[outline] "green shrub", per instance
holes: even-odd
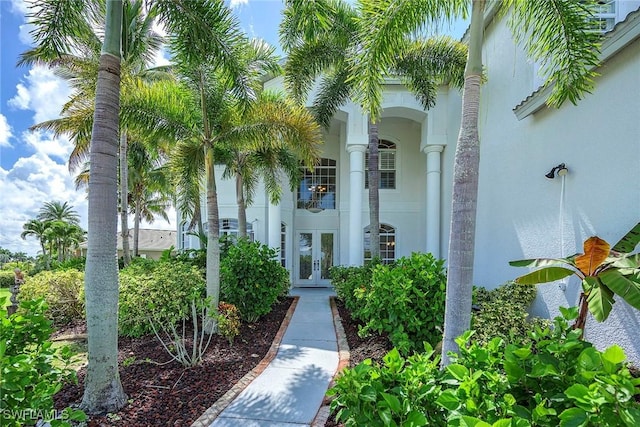
[[[54,410],[53,395],[61,389],[66,381],[77,382],[75,371],[69,367],[71,355],[68,347],[56,350],[47,339],[53,331],[50,322],[44,315],[47,309],[44,299],[24,301],[20,304],[20,312],[8,317],[0,315],[0,425],[10,427],[28,425],[35,425],[39,418],[50,422],[50,426],[69,426],[68,420],[82,421],[87,417],[80,411],[67,408],[61,413]],[[4,306],[7,299],[0,297],[0,304]],[[57,415],[61,415],[59,420],[52,420]]]
[[[55,270],[62,270],[73,269],[81,271],[85,270],[86,261],[86,257],[77,257],[66,260],[62,262],[52,261],[52,268]]]
[[[190,265],[176,261],[152,262],[137,260],[120,272],[119,319],[119,334],[126,336],[137,337],[152,332],[149,318],[153,317],[158,321],[173,325],[180,320],[190,316],[190,302],[195,299],[204,299],[205,282],[198,269]]]
[[[426,352],[403,359],[396,350],[385,357],[383,366],[372,365],[370,361],[351,370],[345,370],[328,394],[336,396],[331,405],[338,421],[346,425],[483,426],[640,426],[640,411],[634,397],[640,394],[640,379],[634,379],[625,364],[625,354],[617,345],[601,352],[580,338],[582,332],[569,326],[569,322],[578,316],[578,308],[561,309],[563,316],[555,319],[553,328],[536,328],[530,334],[528,343],[513,343],[506,345],[501,338],[495,338],[485,344],[472,340],[472,332],[467,332],[456,340],[460,348],[460,355],[453,355],[451,364],[440,372],[438,356],[426,345]]]
[[[380,259],[369,262],[362,266],[355,267],[335,266],[330,269],[330,274],[331,282],[336,292],[337,297],[344,303],[345,307],[351,314],[354,319],[361,320],[361,311],[364,306],[363,292],[370,286],[373,271],[376,266],[381,264]]]
[[[221,261],[221,299],[236,306],[240,311],[241,318],[248,322],[254,322],[263,315],[269,313],[277,299],[287,293],[289,288],[289,273],[280,263],[274,250],[258,242],[250,242],[245,239],[240,239],[236,244],[229,247],[227,254]]]
[[[551,324],[549,320],[534,317],[530,318],[527,311],[535,298],[537,290],[536,286],[518,284],[514,282],[509,282],[493,290],[488,290],[481,288],[475,289],[474,297],[479,310],[473,313],[471,325],[475,332],[473,339],[483,343],[489,342],[493,338],[498,337],[502,338],[507,342],[526,340],[530,332],[534,330],[536,326],[543,328]]]
[[[220,302],[218,309],[217,323],[218,333],[227,339],[230,345],[232,345],[234,340],[240,333],[240,328],[241,324],[239,311],[235,305],[224,302]]]
[[[0,270],[0,288],[7,288],[13,285],[14,283],[14,274],[13,270],[9,271],[7,270]]]
[[[48,307],[46,314],[56,325],[66,324],[72,321],[85,318],[84,309],[84,272],[72,269],[61,271],[43,271],[33,276],[29,276],[25,277],[25,282],[20,288],[20,292],[17,298],[21,301],[40,298],[44,298]]]
[[[409,257],[404,257],[398,260],[394,266],[379,265],[374,268],[370,287],[356,289],[356,295],[362,293],[364,300],[364,306],[360,311],[359,315],[365,324],[359,332],[365,337],[370,332],[387,333],[391,342],[403,354],[422,350],[424,341],[434,345],[441,340],[444,315],[446,280],[444,261],[435,259],[430,253],[414,253]]]

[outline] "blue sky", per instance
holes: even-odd
[[[67,162],[72,146],[66,137],[54,138],[46,133],[28,131],[29,127],[36,123],[58,117],[59,112],[70,93],[66,83],[55,76],[52,70],[42,67],[17,67],[16,63],[20,54],[29,48],[31,41],[25,15],[28,10],[26,0],[0,0],[0,202],[0,247],[35,255],[39,246],[35,239],[21,240],[20,235],[23,224],[36,216],[39,209],[46,201],[68,201],[80,213],[82,224],[86,229],[86,195],[84,190],[76,191],[73,182],[73,177],[68,171]],[[282,2],[278,0],[229,0],[230,4],[240,20],[243,29],[250,37],[259,37],[274,45],[278,45],[278,26],[281,18]],[[160,219],[151,224],[142,224],[148,228],[175,228],[175,214],[171,212],[172,224]],[[459,38],[467,26],[463,23],[458,23],[446,31]],[[165,63],[167,58],[158,56],[157,63]]]

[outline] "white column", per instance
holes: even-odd
[[[347,145],[347,151],[349,154],[349,163],[350,167],[349,172],[350,191],[349,195],[350,199],[349,204],[349,264],[358,266],[363,264],[363,237],[362,214],[362,194],[364,187],[364,154],[367,146],[359,144],[357,145]]]
[[[441,153],[444,149],[444,145],[428,145],[422,150],[427,156],[426,196],[426,251],[432,253],[435,258],[440,258],[440,246],[441,202]]]
[[[281,237],[281,210],[279,204],[273,204],[269,199],[268,212],[268,246],[272,248],[276,249],[278,256],[280,256]]]

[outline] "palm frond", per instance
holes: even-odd
[[[534,60],[542,64],[540,72],[548,85],[552,81],[554,85],[547,104],[558,107],[568,100],[574,104],[586,94],[592,91],[597,73],[594,69],[599,63],[599,48],[600,34],[593,30],[593,23],[589,19],[592,13],[588,3],[571,0],[551,0],[540,2],[521,0],[508,0],[505,6],[513,6],[513,12],[509,23],[517,42],[522,43],[528,55]]]

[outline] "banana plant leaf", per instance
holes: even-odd
[[[595,277],[586,277],[583,282],[583,287],[585,287],[584,282],[588,282],[587,287],[591,288],[591,290],[588,294],[587,299],[589,311],[597,321],[601,322],[607,319],[612,309],[612,306],[614,302],[613,295],[614,295],[613,291],[603,284]]]
[[[584,254],[577,257],[575,261],[576,265],[585,276],[595,276],[598,269],[609,256],[610,252],[610,246],[606,241],[595,236],[594,236],[587,239],[584,243]]]
[[[540,269],[519,277],[515,281],[521,284],[534,284],[545,283],[559,280],[577,273],[574,270],[562,267],[557,267],[553,266]]]
[[[612,249],[613,251],[621,253],[631,253],[640,242],[640,221],[624,236],[621,239],[618,243],[616,243]]]
[[[635,308],[640,310],[640,272],[633,275],[625,276],[618,270],[608,270],[599,275],[599,277],[602,283],[603,283],[617,295],[621,297],[629,304]]]
[[[572,257],[568,258],[539,258],[529,259],[510,261],[509,265],[516,267],[527,267],[531,268],[540,267],[548,267],[568,265],[575,266],[572,261]]]

